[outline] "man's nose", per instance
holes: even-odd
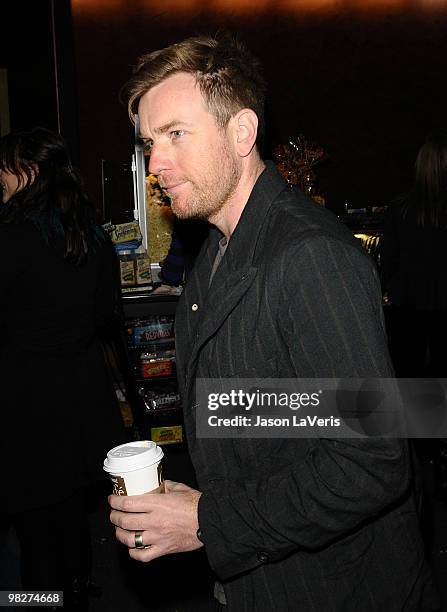
[[[170,169],[172,164],[166,148],[163,144],[159,143],[154,143],[152,146],[148,165],[149,173],[157,175],[166,170]]]

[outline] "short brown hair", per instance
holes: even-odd
[[[149,90],[174,74],[181,72],[193,74],[209,111],[214,117],[218,126],[223,128],[238,111],[244,108],[249,108],[255,112],[259,122],[257,144],[261,144],[264,136],[264,109],[266,90],[266,83],[263,76],[261,64],[242,43],[231,34],[225,33],[215,37],[205,36],[192,37],[163,49],[146,54],[139,59],[132,76],[122,89],[122,96],[127,102],[130,119],[134,120],[140,98]]]

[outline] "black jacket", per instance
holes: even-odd
[[[270,164],[257,182],[208,291],[208,283],[220,233],[212,230],[179,303],[176,320],[177,356],[189,447],[202,495],[199,505],[199,521],[209,562],[224,585],[229,612],[344,611],[417,610],[426,573],[415,505],[410,490],[410,472],[406,442],[400,440],[254,439],[202,439],[195,437],[195,405],[194,382],[197,377],[305,377],[392,376],[383,324],[380,289],[373,263],[336,217],[289,188]]]
[[[119,311],[116,260],[112,245],[104,243],[83,267],[70,264],[63,259],[63,245],[56,240],[48,246],[32,224],[0,224],[0,274],[2,289],[0,304],[0,384],[1,427],[0,462],[2,466],[2,498],[0,513],[18,512],[60,501],[90,479],[102,477],[101,465],[107,449],[123,440],[123,429],[114,391],[101,346],[101,340],[108,336],[119,319]]]
[[[428,225],[424,227],[418,226],[416,211],[409,209],[406,217],[402,216],[402,203],[398,202],[388,208],[385,220],[385,229],[381,248],[384,276],[384,289],[388,292],[392,303],[397,306],[409,309],[430,311],[447,309],[447,229],[439,229]]]

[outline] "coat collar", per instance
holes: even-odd
[[[258,239],[266,217],[275,198],[286,188],[287,184],[277,171],[273,162],[267,160],[266,167],[259,177],[255,184],[237,225],[231,237],[225,256],[228,265],[234,270],[252,264],[255,256]]]

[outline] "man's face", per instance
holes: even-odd
[[[140,100],[138,109],[141,136],[151,147],[149,171],[157,175],[161,186],[170,197],[173,212],[180,218],[199,218],[211,220],[216,218],[237,187],[241,173],[240,160],[235,152],[227,129],[219,129],[214,118],[207,110],[199,88],[196,84],[194,77],[186,73],[177,73],[145,93]]]

